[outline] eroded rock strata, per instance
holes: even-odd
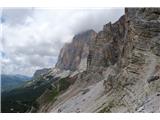
[[[56,66],[40,77],[41,80],[48,81],[49,85],[40,96],[36,99],[35,103],[28,112],[160,112],[160,41],[160,8],[126,8],[125,13],[117,22],[105,24],[101,31],[97,33],[92,30],[87,31],[79,34],[74,37],[71,43],[65,45],[61,50]]]
[[[81,52],[77,51],[70,46],[75,43],[76,39],[74,38],[72,44],[68,45],[65,51],[70,51],[74,50],[74,55],[77,57],[71,57],[71,51],[66,54],[62,54],[64,49],[62,49],[57,66],[63,69],[71,67],[72,72],[67,74],[68,80],[74,77],[75,81],[66,91],[57,96],[55,101],[43,106],[38,112],[160,112],[160,94],[160,56],[159,52],[160,48],[160,8],[125,8],[125,15],[121,17],[118,21],[112,24],[111,22],[103,26],[103,30],[97,33],[98,34],[94,33],[87,38],[84,38],[84,40],[88,39],[90,42],[87,43],[87,50],[84,52],[87,57],[87,69],[79,72],[77,66],[79,66],[81,58],[76,56],[83,56]],[[82,42],[80,47],[81,49],[86,47],[84,43]],[[69,62],[71,60],[76,62]],[[80,53],[80,55],[76,55]]]

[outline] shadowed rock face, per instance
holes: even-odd
[[[58,68],[62,70],[69,70],[73,71],[77,69],[80,64],[81,60],[86,59],[88,57],[89,51],[89,47],[91,43],[92,40],[93,42],[96,36],[96,32],[92,30],[87,30],[89,31],[83,32],[74,36],[72,41],[71,43],[65,44],[65,46],[61,49],[58,59],[56,66],[56,68]]]
[[[111,99],[113,106],[110,106],[110,111],[113,112],[160,112],[160,105],[158,102],[159,98],[155,95],[159,92],[160,80],[159,78],[160,74],[160,68],[159,70],[160,63],[160,59],[159,55],[157,51],[160,47],[158,43],[159,43],[160,39],[159,40],[160,34],[160,9],[154,8],[129,8],[125,10],[125,17],[126,15],[125,22],[126,20],[125,27],[125,31],[127,34],[125,35],[123,40],[122,51],[120,51],[121,56],[120,56],[119,60],[114,68],[114,74],[109,75],[104,83],[105,89],[106,89],[106,93],[113,92],[114,96],[110,95],[109,94],[108,99]]]
[[[90,66],[93,67],[95,66],[100,67],[106,67],[110,65],[113,65],[118,61],[121,54],[121,51],[125,34],[125,16],[122,16],[118,21],[113,24],[109,23],[105,25],[104,24],[103,30],[98,33],[96,39],[94,43],[93,41],[93,46],[94,47],[90,48]],[[93,69],[95,69],[94,67]]]

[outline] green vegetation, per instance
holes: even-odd
[[[99,111],[99,113],[111,113],[110,109],[107,107],[109,106],[106,107]]]
[[[99,111],[99,113],[111,113],[111,108],[115,107],[114,106],[114,102],[112,100],[108,105]]]
[[[54,101],[56,100],[56,96],[58,96],[59,92],[57,88],[55,88],[50,92],[49,96],[48,94],[47,102]]]
[[[60,93],[64,91],[70,86],[70,82],[68,82],[68,79],[70,78],[63,78],[61,79],[60,79],[56,85],[56,87],[54,88],[52,88],[51,92],[48,94],[47,99],[48,102],[52,101],[52,102],[56,100],[56,98]]]
[[[48,79],[52,79],[54,77],[51,75],[47,75],[46,78]]]
[[[1,99],[2,107],[2,111],[3,113],[20,112],[25,112],[30,111],[33,106],[35,109],[34,113],[39,107],[39,103],[35,101],[48,89],[49,92],[45,95],[46,96],[41,99],[46,103],[55,101],[57,96],[62,92],[66,90],[71,84],[69,81],[70,78],[63,78],[61,79],[57,78],[53,78],[49,80],[45,80],[44,77],[45,76],[40,77],[29,86],[24,87],[24,86],[7,92],[3,92],[2,95],[2,101]],[[54,87],[50,85],[54,83],[55,87]]]
[[[11,90],[19,87],[22,86],[31,79],[30,77],[21,75],[8,75],[2,74],[1,77],[1,90],[2,92],[6,91],[10,91]]]
[[[71,85],[70,80],[70,78],[66,77],[67,78],[56,79],[58,80],[54,82],[54,88],[53,86],[49,88],[48,87],[48,91],[47,89],[44,94],[41,96],[37,102],[39,103],[37,104],[43,105],[47,105],[49,103],[53,103],[57,100],[57,96],[61,94],[63,92]],[[36,112],[35,110],[34,112]]]
[[[71,83],[67,80],[70,78],[66,77],[68,78],[64,78],[60,79],[58,85],[59,83],[59,90],[60,92],[66,90],[70,85]]]
[[[39,81],[37,82],[32,85],[28,87],[21,87],[7,92],[3,92],[2,95],[1,100],[2,112],[6,113],[15,112],[25,112],[31,109],[31,107],[35,105],[35,102],[36,100],[46,89],[51,87],[50,83],[45,81],[41,82],[43,81]]]

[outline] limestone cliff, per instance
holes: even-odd
[[[56,68],[58,68],[62,70],[69,70],[73,71],[78,69],[83,69],[83,67],[88,67],[82,64],[86,64],[88,55],[89,53],[89,48],[92,41],[94,41],[94,40],[96,36],[96,32],[92,30],[88,30],[88,31],[83,32],[74,36],[72,42],[70,43],[65,44],[63,48],[61,49],[56,66]],[[82,68],[81,67],[82,65]]]
[[[89,52],[87,60],[87,70],[83,72],[78,74],[76,78],[75,83],[69,87],[67,91],[57,97],[57,100],[45,109],[41,109],[38,111],[45,112],[160,112],[160,102],[159,104],[160,96],[160,56],[159,52],[160,48],[160,8],[126,8],[125,11],[125,15],[120,18],[117,22],[104,25],[103,30],[98,33],[95,38],[92,42],[89,48]]]
[[[66,44],[61,50],[59,56],[56,66],[43,74],[37,82],[31,83],[27,86],[30,90],[29,95],[35,91],[36,97],[34,95],[32,103],[31,101],[32,108],[27,111],[32,112],[160,112],[160,46],[160,8],[125,8],[125,14],[121,18],[114,23],[108,22],[101,31],[97,33],[91,30],[75,35],[71,43]]]

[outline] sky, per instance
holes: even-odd
[[[37,69],[48,68],[54,67],[57,61],[58,55],[65,42],[71,42],[74,35],[87,30],[92,29],[97,32],[103,29],[103,25],[104,25],[111,21],[113,23],[119,19],[124,13],[124,8],[117,8],[95,9],[57,9],[35,8],[0,8],[0,48],[1,74],[20,74],[25,75],[32,76]]]

